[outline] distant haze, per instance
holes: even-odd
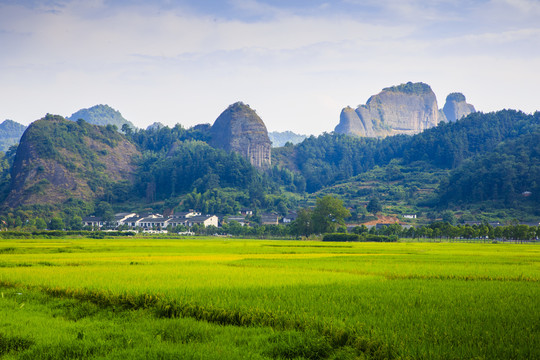
[[[264,121],[269,131],[291,130],[297,133],[314,134],[333,130],[338,123],[341,109],[348,105],[355,107],[386,87],[411,81],[428,83],[437,96],[439,109],[450,92],[462,92],[477,110],[486,112],[506,108],[519,109],[529,113],[540,109],[538,86],[540,82],[540,0],[429,1],[415,0],[296,0],[286,1],[252,0],[209,1],[79,0],[0,0],[0,121],[9,118],[26,125],[48,113],[68,116],[80,109],[107,103],[136,125],[145,128],[156,121],[171,126],[177,123],[187,127],[200,123],[212,123],[230,104],[240,101],[250,105]]]

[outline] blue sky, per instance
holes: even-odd
[[[436,94],[441,108],[448,93],[460,90],[477,109],[485,112],[508,108],[532,112],[540,109],[538,90],[540,79],[540,0],[431,1],[415,0],[298,0],[160,1],[126,0],[83,0],[29,1],[0,0],[0,119],[10,119],[27,124],[49,113],[68,116],[80,109],[103,103],[114,107],[140,128],[157,121],[170,125],[180,123],[186,127],[201,123],[212,123],[229,104],[242,100],[256,110],[270,130],[292,130],[299,133],[314,134],[334,130],[342,107],[362,104],[385,87],[411,81],[427,82]]]

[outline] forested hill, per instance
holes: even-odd
[[[537,206],[536,210],[540,210],[540,126],[529,132],[510,139],[497,145],[493,152],[486,152],[468,159],[463,162],[462,166],[458,167],[451,172],[449,178],[441,183],[439,192],[440,196],[440,202],[444,205],[454,204],[459,205],[488,201],[495,202],[500,208],[513,207],[527,199],[529,204]]]
[[[26,128],[27,127],[23,125],[11,120],[4,120],[0,125],[0,151],[6,152],[10,147],[18,143],[20,139]]]
[[[74,121],[82,119],[91,124],[104,126],[109,125],[115,125],[118,129],[122,129],[124,125],[128,126],[131,128],[136,128],[133,124],[122,116],[120,112],[107,105],[99,104],[101,105],[96,105],[90,108],[80,110],[71,115],[68,119]]]
[[[90,201],[107,193],[118,193],[113,186],[132,180],[135,169],[132,158],[138,154],[134,145],[117,132],[115,126],[102,127],[89,124],[83,120],[72,122],[60,116],[48,115],[42,119],[33,122],[23,134],[15,156],[11,170],[11,178],[7,197],[4,202],[4,207],[13,208],[21,206],[49,206],[58,207],[67,201]]]
[[[535,131],[540,125],[540,111],[531,116],[522,112],[513,110],[503,110],[496,112],[484,114],[479,112],[473,113],[459,121],[454,123],[441,123],[436,127],[415,136],[404,146],[402,157],[406,163],[422,160],[441,168],[454,168],[462,164],[464,160],[475,155],[493,151],[501,141],[509,140]]]
[[[455,123],[441,123],[435,127],[413,136],[398,135],[381,140],[370,138],[359,138],[338,134],[324,134],[318,137],[310,137],[298,145],[275,149],[273,162],[292,171],[298,171],[305,177],[307,192],[313,192],[360,174],[371,169],[375,166],[383,166],[394,160],[398,160],[405,165],[420,161],[432,166],[443,169],[453,169],[458,167],[467,159],[473,156],[494,151],[501,142],[534,132],[540,125],[540,111],[531,116],[515,110],[504,110],[493,113],[474,113]]]

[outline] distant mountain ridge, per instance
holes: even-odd
[[[122,128],[122,126],[126,124],[132,128],[136,127],[129,121],[124,118],[121,113],[108,105],[99,104],[86,109],[82,109],[74,113],[66,119],[73,121],[77,121],[78,119],[82,119],[91,124],[103,126],[110,125],[115,125],[120,131]]]
[[[288,141],[294,145],[299,143],[306,139],[307,135],[297,134],[291,131],[287,131],[279,132],[275,131],[273,132],[269,132],[268,135],[272,143],[272,147],[280,147],[284,146]]]
[[[0,151],[6,151],[13,145],[17,144],[27,127],[12,120],[6,120],[0,124]]]

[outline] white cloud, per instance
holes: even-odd
[[[256,109],[270,129],[291,129],[302,133],[330,131],[337,125],[341,108],[347,105],[356,106],[384,87],[408,81],[423,81],[430,84],[442,102],[449,91],[463,91],[469,100],[481,110],[493,110],[505,107],[519,107],[532,112],[537,105],[531,94],[532,85],[540,81],[537,71],[540,28],[527,20],[537,9],[535,2],[494,0],[486,5],[475,2],[464,4],[462,17],[456,16],[460,9],[448,1],[401,1],[393,0],[361,2],[371,8],[365,12],[341,14],[331,7],[305,15],[249,0],[236,0],[232,5],[246,16],[260,17],[257,21],[198,13],[186,6],[166,10],[161,6],[145,5],[112,7],[101,0],[85,1],[65,1],[61,6],[33,8],[0,3],[0,40],[6,50],[0,54],[0,71],[3,75],[0,92],[0,119],[8,118],[27,123],[49,112],[70,115],[80,108],[104,102],[119,109],[125,117],[143,127],[157,120],[172,125],[178,121],[187,126],[202,122],[212,122],[232,101],[243,100]],[[510,6],[521,9],[497,26],[492,18],[499,19]],[[494,86],[498,81],[514,91],[503,96]],[[456,18],[461,24],[474,24],[454,29]]]

